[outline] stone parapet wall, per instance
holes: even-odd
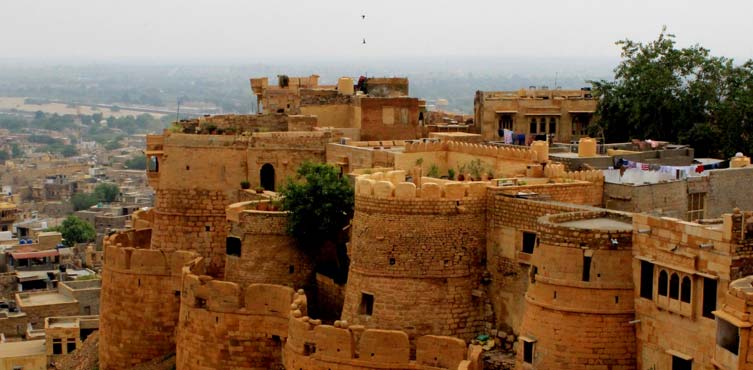
[[[403,200],[407,201],[416,200],[419,209],[431,204],[421,200],[431,200],[431,203],[440,203],[435,201],[440,199],[449,200],[448,205],[454,201],[468,198],[475,199],[484,199],[488,182],[455,182],[451,181],[445,182],[440,181],[429,183],[424,183],[418,188],[414,182],[405,182],[407,172],[400,170],[383,173],[379,172],[369,175],[361,175],[356,179],[355,193],[362,199],[370,198]]]
[[[536,158],[536,152],[527,147],[514,148],[508,147],[501,147],[492,145],[476,144],[458,141],[432,142],[415,141],[406,143],[404,153],[430,152],[435,151],[446,151],[476,155],[477,156],[492,157],[502,159],[527,161],[534,162]]]
[[[295,315],[290,319],[288,339],[284,347],[283,355],[285,368],[303,370],[326,369],[356,370],[377,369],[470,369],[481,369],[479,358],[482,349],[476,346],[467,347],[464,341],[457,338],[442,336],[423,336],[416,339],[414,347],[412,347],[407,333],[395,330],[366,329],[362,326],[350,325],[337,320],[334,325],[322,325],[320,321],[304,316]],[[415,348],[415,355],[412,355],[412,348]]]
[[[581,211],[546,215],[539,218],[537,230],[541,242],[551,246],[584,249],[582,248],[609,250],[630,250],[632,246],[632,239],[633,231],[631,227],[623,228],[617,228],[601,227],[597,225],[590,229],[579,227],[569,227],[562,224],[567,222],[600,219],[611,219],[632,225],[631,216],[607,211]],[[618,245],[612,244],[616,240]]]
[[[269,369],[279,367],[282,361],[282,344],[289,333],[288,326],[292,310],[299,315],[305,315],[307,306],[306,298],[302,291],[297,293],[290,287],[267,284],[255,284],[243,285],[221,280],[216,280],[204,274],[204,267],[202,258],[197,258],[183,269],[183,284],[181,290],[180,320],[178,330],[176,367],[181,370],[200,369],[262,368]]]
[[[129,230],[112,235],[104,239],[105,257],[102,281],[100,315],[100,343],[99,348],[100,368],[106,370],[129,369],[136,365],[174,352],[176,331],[180,301],[180,283],[182,268],[187,262],[196,257],[194,253],[183,251],[170,252],[148,249],[148,229],[139,231]]]

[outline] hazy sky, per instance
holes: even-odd
[[[681,46],[697,43],[711,49],[714,54],[732,57],[740,61],[753,57],[753,20],[753,1],[641,0],[520,0],[516,1],[432,0],[279,0],[272,1],[230,0],[0,0],[0,59],[139,60],[175,60],[252,62],[259,61],[388,57],[454,56],[531,57],[620,57],[614,41],[621,39],[652,40],[666,24]]]

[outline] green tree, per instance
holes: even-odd
[[[645,44],[628,40],[616,42],[622,49],[622,60],[615,70],[614,81],[592,81],[595,97],[599,99],[597,114],[599,118],[598,125],[602,128],[608,142],[625,141],[634,138],[664,140],[689,144],[699,149],[698,155],[718,155],[731,156],[735,151],[751,152],[753,148],[753,135],[749,134],[753,128],[753,98],[750,93],[753,89],[753,62],[749,61],[739,66],[730,59],[712,56],[709,50],[697,45],[678,49],[675,44],[674,36],[663,29],[656,40]]]
[[[87,209],[94,205],[98,203],[98,199],[94,194],[86,193],[77,193],[72,196],[70,200],[72,204],[75,211]]]
[[[119,149],[123,147],[121,141],[123,138],[122,136],[118,136],[108,141],[104,146],[106,150],[114,150]]]
[[[65,145],[61,147],[60,153],[65,157],[70,157],[75,156],[79,154],[78,151],[75,146],[71,145]]]
[[[18,143],[13,143],[11,146],[11,154],[13,158],[20,158],[24,156],[24,152],[23,151]]]
[[[4,162],[9,159],[10,159],[10,155],[7,151],[3,150],[0,150],[0,163]]]
[[[118,198],[120,191],[117,185],[110,183],[101,183],[96,186],[94,190],[94,194],[97,200],[101,202],[110,203],[114,201]]]
[[[306,162],[299,168],[295,179],[289,178],[286,185],[281,192],[283,196],[283,209],[288,211],[289,232],[297,239],[311,245],[318,246],[326,240],[333,240],[348,222],[352,213],[354,201],[352,188],[346,179],[341,177],[338,169],[328,164]]]
[[[125,161],[125,164],[126,168],[136,170],[145,170],[146,168],[146,156],[143,154],[138,154],[140,155],[136,155],[129,159]]]
[[[65,246],[72,247],[77,243],[81,243],[93,241],[96,237],[96,233],[94,227],[90,224],[79,218],[71,215],[67,217],[59,227],[52,229],[61,232]]]

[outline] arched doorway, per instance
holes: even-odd
[[[273,165],[267,163],[262,166],[260,172],[260,186],[266,190],[273,191],[275,190],[275,171]]]

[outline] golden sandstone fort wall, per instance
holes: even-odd
[[[249,136],[214,135],[169,133],[147,137],[147,155],[158,163],[156,170],[148,172],[150,183],[155,189],[154,230],[151,247],[168,251],[179,250],[193,250],[209,260],[209,273],[218,274],[223,268],[225,260],[225,241],[227,234],[225,207],[237,201],[241,181],[248,181],[254,186],[261,184],[262,167],[269,169],[266,173],[274,187],[279,187],[288,176],[294,176],[296,170],[305,161],[323,161],[325,144],[333,140],[333,133],[326,131],[310,132],[290,132],[256,133]]]
[[[633,286],[630,269],[626,269],[632,259],[632,226],[629,217],[598,211],[541,216],[537,229],[540,244],[535,249],[531,264],[531,281],[525,297],[526,307],[521,327],[516,360],[519,369],[568,369],[579,370],[602,369],[635,369],[636,358],[635,331],[630,321],[634,319],[633,299]]]
[[[176,367],[181,370],[202,369],[268,369],[279,368],[282,362],[282,346],[288,334],[288,324],[292,305],[305,314],[306,308],[305,295],[296,293],[290,287],[267,284],[237,284],[232,282],[217,280],[205,275],[203,259],[197,258],[183,268],[183,281],[181,289],[180,316],[178,328]]]
[[[407,333],[395,330],[367,329],[359,325],[350,325],[346,322],[336,321],[334,325],[322,325],[320,320],[314,320],[293,311],[289,326],[289,333],[283,354],[285,369],[312,370],[339,369],[344,370],[393,369],[427,370],[431,369],[474,370],[480,369],[480,360],[481,348],[477,346],[466,347],[465,342],[457,338],[429,335],[420,337],[416,340],[415,351],[413,351]]]
[[[195,255],[189,252],[179,252],[170,253],[158,250],[147,249],[150,229],[138,231],[130,230],[109,236],[104,240],[105,256],[102,283],[100,317],[100,339],[99,348],[100,368],[108,370],[129,369],[137,364],[172,353],[175,349],[175,340],[180,294],[180,276],[181,266]]]
[[[241,284],[262,283],[283,285],[298,288],[306,288],[312,286],[314,281],[314,265],[311,257],[288,232],[287,212],[272,210],[267,210],[274,205],[269,201],[250,201],[229,205],[227,212],[227,218],[230,228],[225,268],[225,280]],[[231,251],[232,237],[240,244],[240,249]]]
[[[499,329],[517,331],[520,326],[524,310],[524,298],[529,282],[528,273],[532,255],[529,244],[524,248],[524,243],[530,243],[536,232],[538,218],[545,215],[577,211],[590,207],[573,204],[547,202],[514,197],[518,191],[528,189],[528,185],[511,188],[489,187],[487,191],[486,267],[491,276],[491,281],[487,288],[494,308],[495,321]],[[572,197],[576,199],[583,189],[569,189],[573,191]],[[567,196],[562,190],[552,186],[542,189],[550,189]]]
[[[484,251],[485,205],[486,183],[425,184],[417,189],[413,183],[404,182],[405,171],[393,171],[385,174],[379,173],[359,177],[356,186],[355,212],[349,253],[351,261],[342,318],[350,323],[385,329],[404,329],[413,338],[425,334],[450,335],[469,340],[483,328],[485,298],[472,294],[478,287],[481,273],[478,268]],[[380,180],[386,178],[393,181]]]

